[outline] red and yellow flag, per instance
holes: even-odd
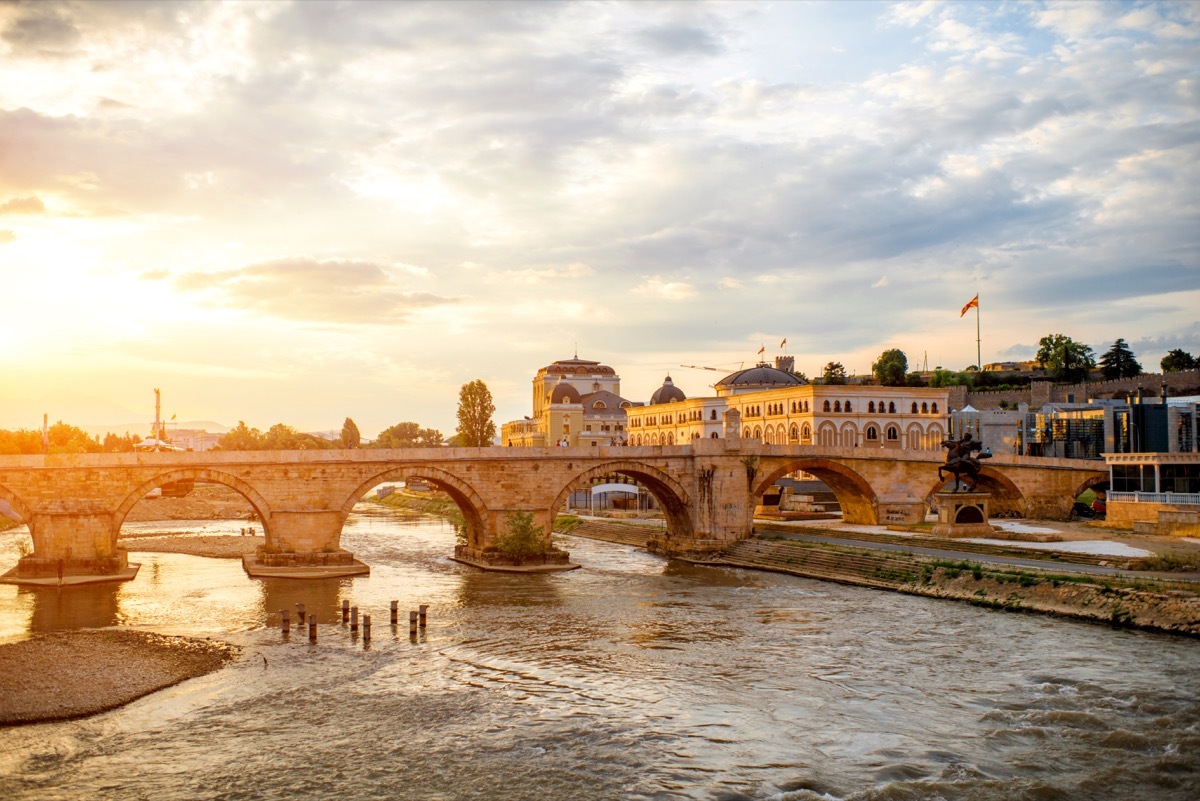
[[[969,301],[961,310],[960,317],[965,315],[971,308],[978,308],[979,302],[978,304],[979,298],[978,293],[974,298]]]

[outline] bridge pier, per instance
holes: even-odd
[[[0,577],[0,583],[31,584],[55,583],[61,578],[69,583],[130,580],[136,576],[138,566],[129,564],[126,550],[117,547],[113,512],[87,502],[60,502],[60,508],[51,510],[42,509],[32,512],[27,522],[33,542],[33,553],[20,559],[17,566]]]
[[[344,518],[339,510],[286,511],[272,510],[264,523],[265,543],[254,556],[243,557],[243,567],[251,577],[294,577],[298,578],[339,577],[369,574],[370,570],[366,564],[355,559],[352,553],[340,547],[340,540]]]

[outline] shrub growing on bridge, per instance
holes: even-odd
[[[521,558],[544,555],[547,551],[545,539],[534,523],[532,514],[528,512],[513,511],[507,514],[506,521],[507,534],[497,538],[494,542],[495,547],[503,554],[517,558]]]

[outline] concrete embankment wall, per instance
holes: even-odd
[[[1096,578],[1067,572],[1055,573],[983,565],[976,562],[931,559],[907,554],[786,540],[752,539],[741,542],[705,564],[765,570],[923,596],[956,600],[1005,611],[1035,612],[1129,627],[1200,637],[1200,596],[1195,591],[1148,580]],[[575,536],[632,544],[643,544],[654,530],[616,523],[594,523],[589,520],[571,533]]]

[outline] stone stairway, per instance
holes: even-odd
[[[662,533],[662,528],[655,526],[647,526],[634,524],[593,520],[588,520],[569,533],[569,536],[575,536],[612,542],[644,548],[651,537]]]

